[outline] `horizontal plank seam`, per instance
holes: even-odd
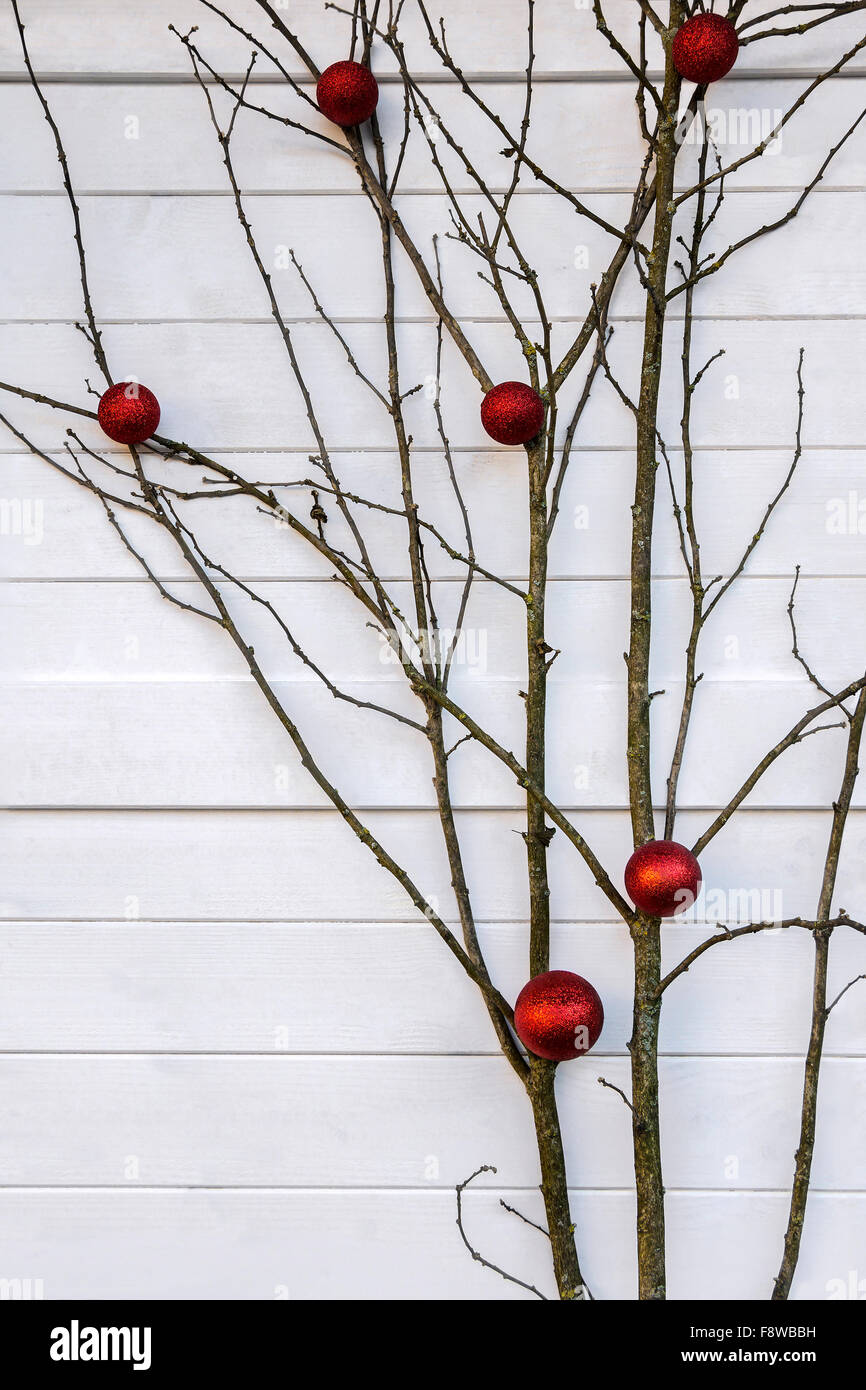
[[[169,813],[201,815],[244,814],[339,815],[332,806],[312,803],[281,804],[277,803],[228,803],[174,804],[169,802],[133,803],[107,803],[74,804],[64,803],[11,803],[0,806],[0,813],[33,815],[44,814],[141,814],[156,815]],[[364,814],[430,815],[436,812],[436,803],[353,803],[353,809]],[[782,807],[773,803],[739,807],[739,813],[766,815],[830,813],[831,805],[822,803],[795,805],[786,802]],[[454,810],[462,815],[518,814],[526,803],[469,804],[454,797]],[[625,802],[578,805],[559,802],[559,810],[569,814],[626,814],[630,809]],[[693,804],[680,800],[677,807],[681,813],[710,815],[722,811],[722,805],[706,806]],[[851,811],[866,811],[866,805],[858,806],[855,802]],[[654,808],[658,814],[666,809],[662,804]]]
[[[76,1060],[81,1059],[162,1059],[231,1061],[272,1059],[293,1061],[303,1064],[312,1061],[378,1060],[397,1063],[409,1060],[445,1061],[464,1060],[501,1060],[501,1054],[492,1050],[461,1050],[414,1051],[396,1048],[390,1051],[336,1050],[329,1052],[306,1052],[300,1049],[263,1050],[250,1048],[216,1049],[89,1049],[73,1048],[29,1049],[0,1047],[0,1059]],[[759,1052],[753,1051],[709,1052],[697,1050],[675,1051],[660,1049],[658,1056],[666,1060],[697,1062],[803,1062],[803,1052]],[[828,1051],[825,1055],[833,1060],[866,1062],[866,1052]],[[621,1050],[593,1050],[593,1057],[610,1061],[626,1061],[628,1055],[624,1044]]]
[[[209,189],[178,188],[98,189],[78,188],[75,195],[78,201],[88,198],[171,198],[176,199],[235,198],[231,190],[214,187]],[[245,199],[268,198],[328,197],[367,198],[363,190],[336,186],[323,187],[309,186],[279,189],[263,188],[247,185],[244,194]],[[770,195],[802,192],[802,184],[756,184],[726,189],[726,197],[735,198],[744,195]],[[617,186],[564,184],[563,188],[576,195],[630,198],[634,191],[626,185]],[[0,183],[0,198],[56,198],[66,201],[68,197],[64,189],[53,188],[5,187]],[[816,187],[810,196],[833,194],[861,193],[866,190],[866,185],[836,184],[829,182]],[[447,197],[441,187],[407,187],[399,192],[397,203],[416,197]],[[516,198],[533,197],[546,197],[558,203],[558,196],[543,188],[518,187],[512,196]],[[480,197],[477,187],[454,185],[452,190],[457,196]],[[505,185],[490,184],[489,192],[499,196],[508,191]],[[691,184],[675,184],[675,192],[687,190]]]
[[[324,815],[343,818],[331,804],[308,803],[288,804],[273,803],[231,804],[111,803],[86,804],[49,803],[0,804],[0,813],[8,816],[50,814],[181,814]],[[428,815],[436,813],[436,803],[367,803],[353,802],[354,809],[367,814]],[[772,804],[740,805],[737,815],[785,815],[830,812],[831,806],[822,803],[795,805],[786,802],[783,807]],[[574,814],[603,814],[624,815],[629,812],[628,803],[618,802],[576,804],[565,802],[559,803],[560,810]],[[526,806],[516,803],[456,804],[454,809],[462,815],[513,815]],[[722,803],[708,805],[680,804],[678,809],[689,814],[713,814],[725,809]],[[851,814],[863,814],[866,806],[853,805]],[[665,809],[663,804],[653,807],[658,813]]]
[[[95,1194],[110,1193],[137,1193],[143,1195],[167,1192],[202,1192],[236,1194],[259,1193],[314,1195],[340,1193],[353,1196],[362,1194],[401,1195],[433,1195],[454,1201],[454,1186],[359,1185],[355,1186],[342,1184],[311,1186],[307,1185],[172,1183],[143,1185],[130,1182],[126,1185],[85,1183],[45,1184],[0,1183],[0,1193],[87,1192]],[[783,1189],[768,1187],[731,1188],[687,1187],[666,1186],[666,1197],[708,1197],[776,1196],[790,1200],[790,1192]],[[866,1199],[866,1189],[813,1187],[810,1187],[810,1197]],[[479,1184],[473,1189],[474,1201],[482,1193],[492,1197],[504,1192],[537,1194],[538,1186],[487,1186]],[[569,1184],[569,1192],[615,1196],[634,1196],[634,1189],[630,1187],[582,1187]],[[3,1239],[8,1243],[9,1233]]]
[[[52,917],[40,914],[31,918],[23,917],[19,913],[12,916],[0,915],[0,932],[5,926],[47,925],[80,926],[104,925],[121,926],[176,925],[179,914],[168,916],[143,916],[130,920],[110,916],[102,917],[92,914],[84,917],[64,916]],[[429,931],[429,925],[400,918],[388,918],[360,919],[356,916],[342,917],[288,919],[284,916],[264,917],[252,916],[245,919],[242,926],[251,927],[262,925],[288,927],[317,925],[326,926],[350,925],[359,927],[396,928],[417,925]],[[550,920],[553,926],[603,927],[609,929],[624,929],[621,919],[605,919],[597,917],[586,919],[560,918],[552,916]],[[227,917],[184,917],[185,922],[191,926],[238,926],[238,916]],[[525,925],[522,918],[487,918],[485,926],[511,928]],[[449,918],[443,911],[442,920],[451,928],[459,925],[454,918]],[[710,931],[717,923],[694,923],[695,927],[706,926]]]
[[[121,85],[125,86],[194,85],[200,80],[187,71],[121,70],[46,70],[36,72],[37,81],[45,85]],[[596,85],[632,84],[634,80],[630,73],[611,68],[606,70],[533,70],[534,84],[555,84],[570,83]],[[736,82],[763,82],[808,79],[821,75],[823,68],[803,67],[738,69]],[[463,73],[469,84],[525,87],[525,70],[471,71]],[[437,70],[417,70],[412,76],[419,84],[458,87],[459,83],[449,72]],[[278,73],[261,71],[251,74],[250,85],[285,85],[285,79]],[[0,84],[29,84],[28,74],[16,68],[0,70]],[[850,64],[827,80],[855,80],[864,76],[863,64]],[[402,77],[396,72],[376,69],[376,75],[379,85],[402,85]],[[313,87],[307,72],[289,72],[298,85]],[[246,73],[222,72],[223,79],[234,84],[244,81]],[[649,68],[646,75],[656,83],[664,76],[663,69]],[[215,78],[203,72],[201,78],[207,85],[215,85]]]
[[[0,920],[0,930],[21,928],[30,931],[38,927],[53,928],[58,925],[74,927],[81,926],[108,926],[115,930],[135,931],[140,927],[155,924],[169,925],[180,931],[214,925],[221,925],[252,931],[262,924],[286,929],[291,932],[306,928],[317,929],[325,924],[362,930],[412,930],[429,935],[429,923],[419,917],[403,919],[397,918],[388,919],[336,918],[319,919],[308,917],[293,919],[287,917],[263,919],[233,917],[222,919],[181,917],[165,918],[142,917],[134,919],[110,917],[57,918],[44,917],[8,917]],[[587,918],[551,918],[560,927],[627,931],[621,919]],[[525,930],[529,924],[526,918],[499,919],[478,918],[475,923],[482,932],[490,929],[516,931]],[[718,926],[717,922],[697,921],[686,922],[668,922],[664,930],[696,932]]]
[[[143,327],[164,326],[274,327],[272,318],[265,316],[148,318],[144,317],[112,318],[97,316],[96,323],[103,326]],[[866,313],[778,314],[758,313],[725,315],[717,312],[711,315],[693,314],[693,321],[711,323],[815,323],[862,322],[866,317]],[[76,319],[63,317],[43,318],[30,316],[18,318],[1,318],[0,326],[41,328],[74,327]],[[333,324],[355,327],[381,327],[381,319],[371,315],[355,317],[333,316]],[[507,319],[497,316],[459,315],[459,323],[469,325],[506,325]],[[328,327],[318,318],[308,314],[296,316],[286,313],[282,315],[284,322],[293,326]],[[435,327],[436,320],[428,316],[401,315],[394,318],[397,325]],[[609,314],[609,322],[624,324],[640,324],[644,320],[636,314]],[[581,315],[550,316],[550,323],[582,325],[585,317]],[[672,322],[682,322],[682,316],[672,311],[665,316]],[[526,326],[538,324],[537,320],[527,318],[523,321]]]
[[[288,445],[230,445],[210,444],[207,449],[211,454],[231,457],[275,454],[280,456],[293,455],[308,457],[310,446]],[[790,456],[791,444],[768,443],[739,445],[694,443],[692,447],[693,453],[738,454],[784,453]],[[386,445],[335,445],[328,446],[330,455],[397,457]],[[482,455],[514,455],[514,450],[486,442],[474,445],[451,442],[451,453]],[[573,445],[573,455],[605,453],[634,456],[634,445],[592,444]],[[845,452],[862,457],[862,444],[804,443],[801,450],[804,455],[811,452]],[[442,456],[442,447],[412,442],[412,453]],[[18,448],[0,446],[0,455],[32,460],[32,455]],[[127,456],[128,451],[108,446],[101,449],[104,454]],[[683,448],[672,441],[668,446],[669,454],[683,453]],[[62,456],[54,449],[55,456]]]
[[[71,686],[99,684],[128,686],[131,691],[143,684],[157,684],[182,688],[189,684],[211,683],[219,687],[229,684],[252,684],[246,676],[220,678],[209,674],[198,677],[178,675],[161,675],[143,680],[126,675],[111,677],[95,676],[81,679],[61,674],[46,680],[42,676],[0,677],[0,691],[38,690],[45,686]],[[701,683],[702,687],[740,688],[744,693],[756,685],[770,687],[779,692],[796,690],[806,694],[814,688],[793,672],[790,678],[751,676],[717,678],[708,674]],[[558,683],[566,688],[579,687],[608,692],[623,691],[626,682],[620,679],[579,677],[563,679]],[[358,677],[345,678],[346,686],[400,688],[400,679]],[[506,690],[518,682],[519,678],[504,677],[484,682],[487,687],[501,685]],[[273,684],[295,687],[302,682],[289,678],[274,677]],[[683,688],[682,675],[668,681],[668,688]],[[316,680],[304,680],[312,688],[319,688]],[[472,688],[480,683],[473,679]]]
[[[0,579],[0,583],[23,585],[51,583],[56,585],[109,584],[149,586],[153,582],[146,577],[133,576],[25,577],[5,577]],[[250,581],[266,585],[324,584],[333,588],[334,581],[331,576],[318,575],[285,577],[270,575],[253,576]],[[613,574],[561,575],[550,575],[551,583],[598,584],[630,582],[630,576]],[[855,573],[809,573],[804,566],[801,570],[801,584],[834,581],[857,581],[865,576]],[[743,574],[739,578],[739,584],[791,581],[791,571]],[[661,573],[653,575],[654,582],[688,584],[687,576],[680,574]],[[167,576],[175,586],[198,586],[199,580],[192,578]],[[408,575],[391,574],[379,576],[384,583],[409,583]],[[463,583],[461,576],[438,576],[433,574],[433,583]],[[494,587],[496,582],[479,575],[474,582],[477,588]],[[501,577],[516,583],[525,582],[525,577],[518,574],[507,574]],[[488,683],[480,678],[472,684]],[[551,684],[557,684],[556,677],[551,676]],[[305,678],[310,683],[316,682],[314,677]],[[252,678],[248,676],[238,678],[248,681]],[[395,677],[394,684],[400,684],[399,678]],[[496,677],[505,681],[509,677]],[[164,577],[157,570],[157,577]],[[513,680],[525,679],[517,676]]]

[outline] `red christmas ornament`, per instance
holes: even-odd
[[[542,426],[544,415],[544,403],[539,395],[526,384],[518,381],[507,381],[494,386],[485,396],[481,406],[481,421],[486,433],[500,444],[515,445],[526,443],[537,435]]]
[[[677,72],[687,80],[703,85],[719,80],[731,70],[737,58],[739,42],[734,25],[723,16],[711,13],[697,14],[684,23],[675,36],[673,44],[673,60]]]
[[[653,916],[670,917],[685,911],[693,905],[700,891],[702,879],[699,863],[690,850],[677,842],[666,840],[653,840],[643,845],[632,854],[625,869],[625,890],[637,908]]]
[[[140,444],[153,435],[158,426],[160,418],[160,408],[157,398],[147,387],[135,382],[121,382],[110,387],[101,397],[98,408],[98,421],[103,431],[110,439],[123,444]]]
[[[538,1056],[555,1061],[570,1060],[590,1050],[600,1035],[604,1019],[603,1005],[599,995],[589,981],[572,972],[555,970],[533,977],[521,990],[515,1005],[514,1022],[517,1034],[528,1050]]]
[[[326,117],[339,126],[346,128],[361,124],[371,117],[377,106],[379,92],[376,80],[369,68],[355,61],[347,60],[334,63],[323,72],[318,80],[316,92],[318,106]]]

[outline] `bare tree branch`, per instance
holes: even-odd
[[[508,1282],[513,1283],[532,1293],[543,1302],[547,1297],[534,1286],[507,1272],[484,1257],[480,1253],[470,1242],[466,1234],[463,1221],[463,1194],[473,1181],[483,1173],[489,1172],[496,1173],[497,1169],[491,1165],[482,1165],[466,1179],[456,1185],[457,1209],[457,1225],[464,1244],[474,1260],[486,1268],[498,1274]]]
[[[788,1221],[779,1271],[774,1282],[772,1301],[783,1301],[789,1297],[798,1261],[803,1227],[805,1219],[816,1133],[819,1078],[826,1026],[830,1010],[827,1006],[827,986],[829,951],[833,924],[815,932],[815,961],[813,979],[813,1006],[809,1041],[805,1060],[799,1141],[796,1153]],[[854,790],[859,771],[859,758],[866,715],[866,687],[859,694],[856,709],[849,726],[845,763],[838,797],[834,805],[817,914],[818,921],[825,921],[829,916],[836,885],[840,855]]]

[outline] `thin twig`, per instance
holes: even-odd
[[[484,1173],[497,1173],[497,1169],[491,1165],[482,1165],[466,1179],[456,1185],[457,1213],[456,1222],[463,1242],[473,1259],[484,1267],[498,1274],[504,1279],[521,1287],[532,1293],[542,1301],[547,1301],[546,1296],[534,1286],[507,1272],[484,1257],[470,1242],[466,1234],[463,1221],[463,1193],[477,1177]]]

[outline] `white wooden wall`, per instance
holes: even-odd
[[[455,1230],[454,1184],[484,1162],[498,1167],[466,1202],[469,1232],[488,1256],[550,1290],[544,1241],[498,1205],[540,1213],[530,1115],[474,993],[433,933],[322,801],[222,633],[162,603],[87,497],[2,437],[2,862],[0,895],[0,1276],[42,1278],[46,1297],[520,1297],[469,1259]],[[844,148],[797,221],[738,260],[699,294],[696,357],[727,349],[701,391],[695,423],[707,574],[730,568],[788,466],[795,418],[794,369],[803,344],[807,393],[803,465],[761,551],[705,636],[697,721],[682,783],[681,839],[694,838],[760,755],[813,699],[792,656],[785,612],[794,564],[803,564],[799,630],[811,663],[832,686],[859,675],[866,651],[865,126]],[[194,24],[214,65],[239,72],[248,50],[194,0],[21,0],[35,62],[64,134],[79,194],[96,304],[117,376],[134,372],[160,395],[164,430],[272,479],[305,476],[310,435],[227,193],[219,153],[181,48],[166,26]],[[777,1265],[793,1159],[810,990],[810,941],[782,932],[710,952],[668,996],[661,1043],[672,1295],[765,1298]],[[632,421],[603,384],[586,415],[554,546],[550,604],[552,790],[612,867],[628,855],[623,740]],[[555,964],[588,974],[604,997],[607,1025],[592,1058],[561,1069],[560,1092],[584,1267],[597,1297],[633,1297],[635,1285],[629,1115],[598,1075],[626,1086],[631,947],[576,855],[557,835],[551,851]],[[0,169],[4,262],[0,377],[83,402],[88,349],[72,322],[81,313],[70,223],[50,134],[27,83],[8,6],[0,17]],[[236,157],[265,255],[291,244],[365,365],[382,377],[381,294],[372,217],[346,162],[282,127],[241,119]],[[253,614],[256,645],[325,766],[450,920],[454,917],[423,740],[332,702]],[[533,148],[553,173],[616,221],[640,159],[632,91],[581,2],[541,0]],[[862,995],[850,992],[829,1026],[814,1183],[796,1294],[821,1298],[866,1278],[866,1025]],[[703,860],[712,889],[782,892],[784,913],[812,913],[843,744],[828,732],[793,750]],[[317,558],[244,504],[201,515],[202,534],[239,573],[260,579],[329,672],[370,699],[403,700],[394,670]],[[513,998],[526,976],[525,874],[517,790],[492,760],[467,745],[453,759],[455,790],[483,943],[501,988]],[[273,275],[347,484],[397,499],[386,418],[364,396],[288,270]],[[525,568],[522,452],[491,449],[479,429],[477,388],[451,351],[444,366],[445,411],[483,562],[517,578]],[[780,213],[866,101],[866,60],[825,86],[776,151],[732,179],[714,245]],[[543,276],[561,345],[569,340],[610,250],[605,238],[530,184],[513,218]],[[520,746],[520,606],[480,583],[467,623],[473,635],[455,689],[506,740]],[[794,42],[750,47],[711,100],[731,121],[778,110],[863,32],[857,16]],[[484,79],[487,99],[517,124],[525,35],[522,0],[440,0],[457,54]],[[689,600],[662,484],[656,566],[657,790],[673,738]],[[466,257],[444,244],[445,286],[495,377],[522,374],[512,335]],[[430,518],[455,531],[429,400],[412,400],[418,490]],[[407,385],[435,370],[434,324],[408,266],[401,263],[398,290]],[[408,155],[401,211],[420,236],[447,229],[445,207],[420,141]],[[449,83],[432,91],[496,187],[506,178],[501,144]],[[345,53],[345,21],[315,0],[293,0],[290,16],[322,66]],[[866,912],[866,783],[858,788],[836,903]],[[640,293],[628,279],[616,297],[612,354],[630,383],[638,360]],[[60,450],[66,421],[44,408],[2,404],[46,449]],[[380,518],[371,543],[387,576],[406,579],[399,529]],[[831,987],[864,969],[864,941],[836,934]],[[700,924],[664,928],[671,964],[702,937]],[[382,84],[384,130],[396,137],[403,116],[398,87]],[[407,3],[409,47],[422,71],[435,72]],[[158,571],[184,593],[177,556],[153,549]],[[233,0],[231,13],[264,34],[253,0]],[[632,0],[608,0],[614,27],[632,21]],[[661,411],[672,440],[679,409],[671,389]],[[287,110],[283,88],[267,84],[261,97]],[[438,578],[454,580],[455,567],[431,551]],[[677,325],[668,340],[676,381]]]

